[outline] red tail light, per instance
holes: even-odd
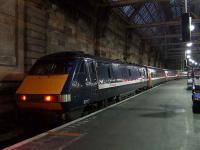
[[[53,96],[47,95],[49,96],[45,96],[44,99],[45,102],[54,102],[55,100],[54,96]]]
[[[27,99],[28,98],[24,95],[20,95],[22,96],[19,96],[19,100],[22,101],[26,101]]]

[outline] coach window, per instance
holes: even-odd
[[[138,78],[141,78],[141,73],[139,68],[137,69],[138,71]]]
[[[89,62],[88,65],[89,70],[90,74],[90,77],[92,82],[96,82],[97,80],[96,74],[95,65],[93,62]]]
[[[143,71],[141,67],[140,70],[140,77],[143,78]]]
[[[112,75],[111,77],[111,70],[109,65],[107,65],[108,74],[108,78],[111,79]]]
[[[145,73],[145,78],[149,77],[148,76],[147,71],[148,70],[144,69]]]
[[[128,69],[129,78],[131,78],[132,74],[131,73],[131,69]]]
[[[138,76],[138,74],[137,67],[133,67],[133,79],[136,80],[137,80]]]

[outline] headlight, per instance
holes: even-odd
[[[194,97],[193,100],[199,101],[200,99],[200,98],[196,97]]]
[[[64,102],[71,102],[71,94],[64,94],[66,95],[61,95],[61,101]]]

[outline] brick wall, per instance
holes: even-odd
[[[13,109],[15,105],[15,101],[14,94],[18,85],[22,79],[23,78],[24,66],[24,58],[23,60],[24,54],[24,20],[23,22],[24,16],[24,1],[22,0],[3,0],[1,1],[0,10],[0,104],[1,108],[0,115],[5,112]]]
[[[125,26],[128,25],[117,15],[112,11],[107,11],[103,10],[103,15],[98,16],[96,11],[88,4],[87,7],[81,3],[79,7],[73,10],[73,6],[68,3],[44,3],[44,1],[38,0],[26,0],[25,11],[25,22],[26,26],[25,35],[25,69],[28,70],[32,65],[36,59],[46,54],[62,51],[83,51],[86,53],[103,57],[114,59],[118,59],[124,61],[141,64],[155,66],[159,66],[159,59],[156,58],[156,54],[154,50],[145,41],[141,41],[140,37],[132,31],[131,36],[128,36],[128,41],[126,41],[126,30]],[[90,10],[90,12],[86,11],[86,9]]]
[[[27,72],[37,59],[46,54],[47,38],[46,39],[47,25],[47,20],[48,22],[47,16],[43,2],[38,0],[39,1],[29,0],[25,0],[25,20],[24,18],[25,24],[25,35],[24,39],[25,41],[24,54],[24,58],[25,72],[26,70]]]

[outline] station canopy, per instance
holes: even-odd
[[[185,0],[107,0],[105,6],[110,8],[116,10],[123,19],[127,21],[129,25],[126,27],[132,31],[137,32],[143,39],[149,42],[151,46],[159,50],[166,61],[170,69],[171,67],[180,68],[180,66],[174,66],[182,64],[185,56],[185,50],[188,49],[185,43],[182,42],[181,31],[181,17],[184,12],[185,14]],[[187,0],[187,10],[190,14],[192,18],[192,23],[195,27],[195,29],[192,33],[192,41],[193,45],[190,49],[192,50],[192,58],[200,64],[200,43],[199,39],[200,35],[199,29],[200,17],[200,0]]]

